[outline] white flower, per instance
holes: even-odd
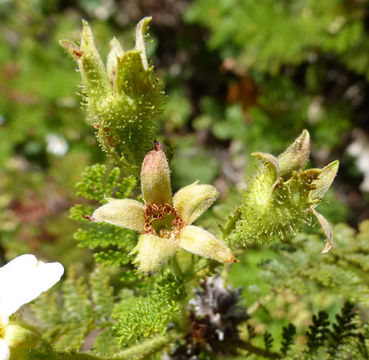
[[[37,298],[42,292],[46,291],[59,281],[64,271],[63,266],[59,263],[46,263],[37,260],[35,256],[28,254],[15,258],[4,266],[0,268],[0,360],[7,360],[11,357],[9,347],[4,336],[6,332],[6,327],[9,321],[9,317],[19,309],[23,305]]]
[[[46,149],[49,153],[59,157],[63,157],[67,152],[69,147],[67,142],[65,138],[57,134],[52,133],[46,135],[46,139],[47,147]]]

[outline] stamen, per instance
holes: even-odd
[[[180,216],[179,212],[171,205],[167,203],[163,204],[147,204],[145,207],[145,224],[144,229],[145,233],[149,233],[161,237],[170,238],[174,235],[176,236],[184,225],[184,223]],[[157,220],[162,220],[169,215],[175,216],[172,222],[173,227],[171,230],[163,228],[160,232],[159,236],[153,226],[153,222]]]

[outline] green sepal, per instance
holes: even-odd
[[[310,136],[308,130],[303,130],[302,134],[281,154],[278,157],[278,161],[280,169],[281,175],[284,176],[291,174],[292,171],[297,171],[302,169],[306,163],[309,156],[310,150]]]

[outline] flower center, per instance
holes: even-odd
[[[150,233],[154,235],[167,238],[171,238],[173,235],[176,236],[184,225],[184,223],[180,216],[178,212],[172,205],[167,203],[163,204],[146,204],[145,209],[145,220],[146,220],[144,228],[146,233]]]

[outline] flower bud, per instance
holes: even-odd
[[[86,91],[90,96],[98,98],[101,96],[106,95],[111,91],[111,86],[105,70],[104,65],[95,45],[93,35],[89,24],[85,21],[83,21],[83,29],[81,41],[81,48],[82,54],[78,62],[80,69],[82,80],[86,88]]]
[[[170,175],[169,166],[167,160],[160,143],[155,142],[155,148],[146,155],[142,164],[141,177],[141,183],[142,193],[145,203],[154,204],[163,204],[165,203],[172,204],[172,198],[170,182]]]
[[[16,360],[20,359],[24,360],[28,359],[27,353],[28,355],[31,350],[37,348],[43,345],[43,341],[41,335],[37,331],[30,327],[24,324],[18,323],[9,323],[4,329],[4,335],[3,339],[10,349],[10,360]]]

